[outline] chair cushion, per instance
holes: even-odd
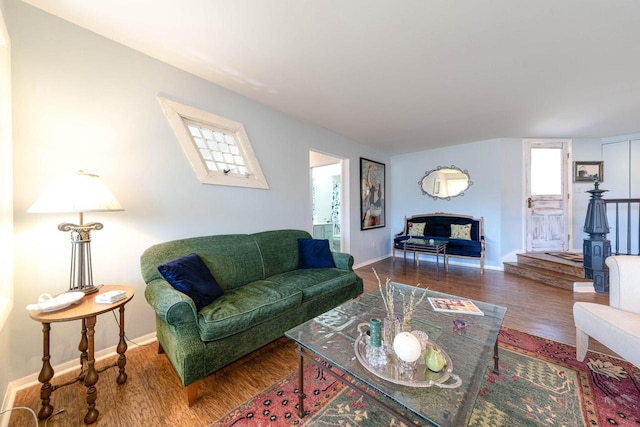
[[[169,261],[158,266],[158,270],[169,284],[177,290],[191,297],[198,311],[213,301],[218,297],[223,294],[223,291],[213,276],[208,268],[197,254],[191,252],[191,254]]]
[[[248,329],[298,306],[302,300],[302,294],[300,290],[268,281],[260,280],[233,289],[226,292],[202,310],[198,319],[199,333],[202,340],[206,342],[221,339],[238,333]]]
[[[334,268],[335,264],[329,247],[329,241],[326,239],[316,239],[298,238],[298,245],[301,268],[305,269],[314,268]]]

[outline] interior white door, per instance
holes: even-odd
[[[525,140],[525,173],[526,189],[525,193],[526,215],[526,251],[531,252],[546,252],[567,251],[569,247],[570,214],[569,203],[570,194],[568,181],[569,145],[569,140]]]

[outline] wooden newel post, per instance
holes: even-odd
[[[599,182],[596,177],[594,184],[595,188],[587,191],[591,196],[589,203],[584,226],[584,231],[589,234],[589,239],[584,239],[583,248],[585,278],[593,280],[595,291],[601,293],[609,293],[609,273],[608,268],[605,263],[605,259],[611,255],[611,246],[610,241],[606,239],[606,235],[609,231],[608,222],[606,212],[606,206],[601,194],[609,190],[599,189]]]

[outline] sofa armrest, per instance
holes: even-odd
[[[194,302],[190,297],[174,289],[169,283],[162,279],[158,279],[148,284],[145,290],[145,297],[156,313],[164,322],[174,326],[188,324],[197,324],[197,314]]]
[[[605,262],[609,268],[610,277],[609,284],[609,305],[616,308],[637,313],[640,313],[640,286],[638,286],[638,278],[640,275],[640,256],[624,255],[606,257]]]
[[[345,270],[353,270],[354,259],[352,255],[347,253],[337,252],[332,252],[333,259],[335,264],[337,268]]]

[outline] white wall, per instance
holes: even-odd
[[[571,242],[574,250],[582,251],[584,238],[588,238],[588,234],[583,231],[590,195],[587,191],[595,188],[592,182],[573,182],[572,192],[573,198],[573,226]],[[598,161],[602,160],[602,144],[600,139],[586,139],[574,139],[572,142],[572,161]],[[604,164],[604,180],[599,188],[607,189],[607,169],[615,168],[617,166],[610,164]],[[573,177],[573,163],[572,166],[572,175]]]
[[[13,175],[11,132],[11,61],[10,40],[4,21],[4,4],[0,1],[0,367],[0,390],[5,390],[9,381],[9,373],[5,367],[9,366],[11,357],[10,348],[8,318],[12,309],[13,281]]]
[[[85,214],[85,222],[101,221],[105,228],[92,234],[94,282],[131,285],[137,295],[127,306],[127,336],[135,338],[155,331],[153,312],[144,300],[144,285],[139,272],[139,255],[151,244],[172,239],[209,234],[246,233],[279,228],[299,228],[311,231],[311,204],[309,176],[309,151],[313,149],[351,159],[350,210],[359,213],[359,156],[387,162],[388,158],[383,154],[325,130],[297,120],[75,26],[16,0],[6,1],[5,17],[13,45],[14,141],[15,308],[9,322],[12,357],[9,373],[13,380],[40,370],[42,353],[41,325],[30,320],[24,307],[44,292],[62,292],[68,287],[69,237],[55,228],[59,222],[78,220],[74,215],[26,214],[27,210],[48,182],[63,171],[80,169],[100,175],[123,205],[125,212]],[[262,190],[199,184],[155,98],[159,94],[244,123],[271,190]],[[387,240],[387,229],[361,232],[357,214],[350,222],[351,252],[359,263],[382,256],[379,242]],[[51,350],[53,365],[76,359],[80,325],[72,322],[52,325]],[[96,331],[96,350],[106,348],[117,343],[117,327],[112,316],[99,316]]]

